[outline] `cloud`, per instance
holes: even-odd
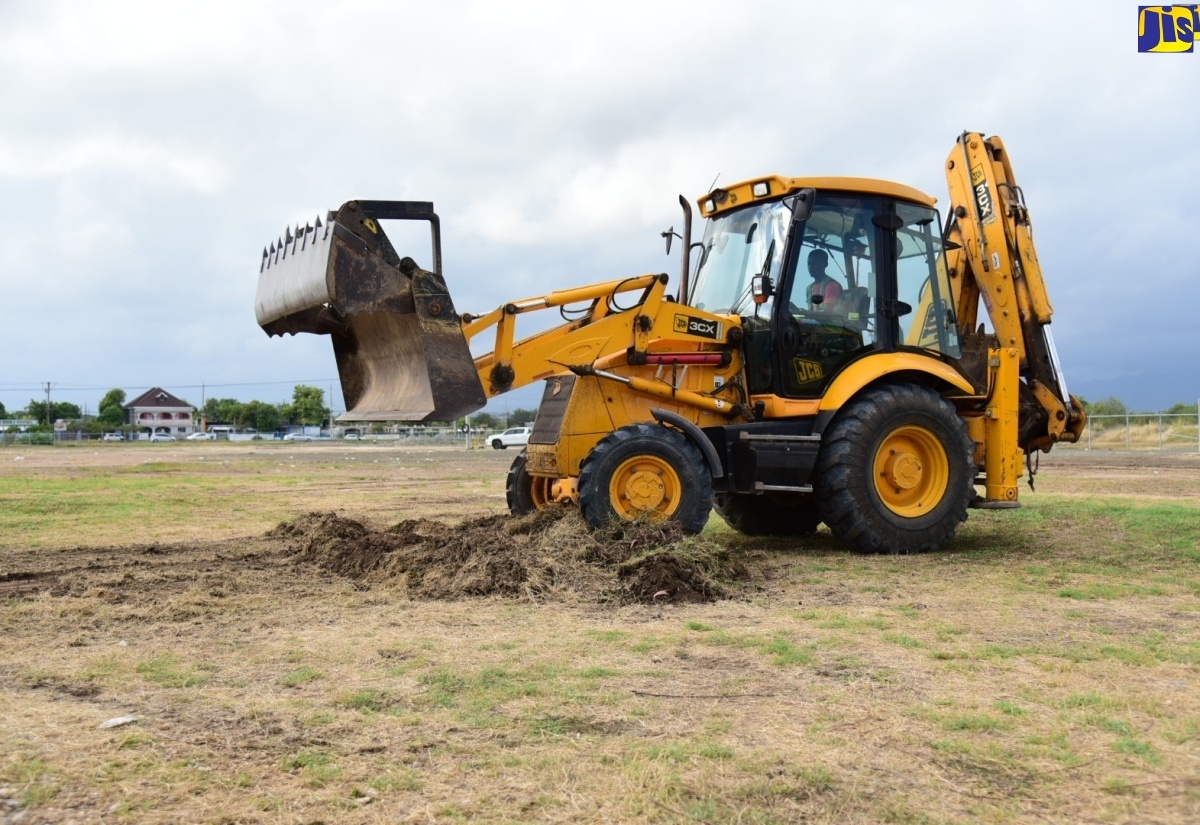
[[[1200,57],[1136,54],[1132,7],[1013,2],[1000,15],[986,5],[930,2],[832,4],[695,2],[582,4],[465,2],[218,3],[197,6],[145,2],[8,4],[0,7],[0,182],[6,193],[0,216],[10,233],[0,258],[17,366],[7,370],[14,381],[169,386],[172,380],[240,383],[335,373],[327,341],[309,337],[267,340],[251,318],[260,249],[284,229],[355,197],[433,200],[443,218],[446,269],[459,308],[477,310],[551,289],[677,267],[677,255],[664,259],[659,232],[682,221],[676,196],[699,197],[717,175],[726,183],[766,173],[866,175],[907,182],[945,201],[944,159],[963,128],[1003,135],[1029,203],[1056,310],[1055,331],[1065,368],[1099,376],[1160,358],[1163,346],[1194,352],[1200,333],[1182,309],[1200,301],[1186,240],[1197,219],[1194,88]],[[1131,272],[1169,298],[1132,334],[1126,287]],[[1163,393],[1197,395],[1200,373],[1189,367]],[[423,237],[404,234],[404,248],[427,254]]]

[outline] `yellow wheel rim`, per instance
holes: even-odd
[[[942,501],[948,489],[950,472],[948,456],[939,438],[923,426],[904,426],[888,434],[879,447],[874,460],[874,474],[875,488],[883,504],[895,514],[908,518],[915,518],[930,512]]]
[[[656,518],[668,518],[678,509],[681,497],[682,485],[678,474],[668,461],[653,455],[641,455],[628,459],[621,463],[611,477],[609,487],[610,500],[617,515],[625,521],[649,514]]]
[[[536,476],[532,476],[530,494],[535,508],[539,510],[545,509],[552,500],[550,489],[553,483],[553,479]]]

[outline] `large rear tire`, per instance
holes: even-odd
[[[543,477],[531,476],[526,469],[526,452],[523,448],[514,459],[506,480],[506,500],[511,514],[515,516],[526,515],[540,509],[544,509],[549,501],[549,493],[552,480]]]
[[[873,389],[845,407],[824,434],[813,485],[822,517],[836,537],[850,544],[857,552],[904,554],[935,550],[942,541],[952,538],[959,524],[966,520],[968,505],[974,493],[973,445],[955,408],[933,391],[916,385],[898,384]]]
[[[800,536],[813,534],[822,521],[821,516],[812,496],[791,496],[776,494],[753,495],[720,493],[715,495],[713,508],[731,528],[746,535],[757,536]]]
[[[699,533],[707,522],[712,503],[712,483],[709,469],[700,451],[680,432],[657,425],[639,423],[618,429],[601,440],[582,462],[578,483],[580,508],[586,520],[595,528],[603,528],[617,521],[630,521],[641,517],[678,522],[688,533]]]

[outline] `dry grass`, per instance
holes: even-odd
[[[1090,448],[1095,450],[1138,451],[1158,451],[1195,453],[1199,447],[1196,415],[1184,417],[1165,416],[1161,424],[1156,420],[1138,422],[1139,417],[1134,417],[1129,426],[1120,418],[1100,418],[1091,420],[1078,445],[1063,445],[1068,449]]]
[[[318,509],[363,525],[361,537],[382,535],[406,518],[480,527],[503,510],[503,474],[513,454],[356,447],[203,444],[0,450],[0,707],[0,778],[1,822],[426,822],[1193,822],[1200,816],[1200,635],[1200,462],[1054,454],[1044,462],[1037,490],[1017,513],[977,513],[945,552],[913,558],[847,555],[825,534],[805,543],[743,540],[715,523],[701,540],[727,549],[749,578],[723,580],[728,599],[707,603],[637,603],[622,586],[607,539],[582,539],[567,519],[536,530],[512,546],[543,563],[522,568],[555,584],[496,595],[431,600],[406,568],[337,569],[312,553],[312,527],[268,535],[279,523]],[[457,532],[460,569],[505,551],[479,542],[468,529]],[[100,722],[135,715],[131,725],[99,730]]]

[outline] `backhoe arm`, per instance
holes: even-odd
[[[1019,394],[1018,445],[1023,452],[1047,451],[1058,441],[1076,442],[1082,431],[1087,417],[1078,401],[1068,394],[1048,326],[1053,314],[1034,244],[1030,217],[1001,139],[967,131],[960,138],[945,163],[951,201],[951,216],[947,227],[948,261],[955,291],[959,331],[964,340],[975,337],[979,303],[983,303],[996,335],[991,347],[1016,352],[1020,387],[992,387],[999,395]],[[992,369],[993,384],[1010,371]]]

